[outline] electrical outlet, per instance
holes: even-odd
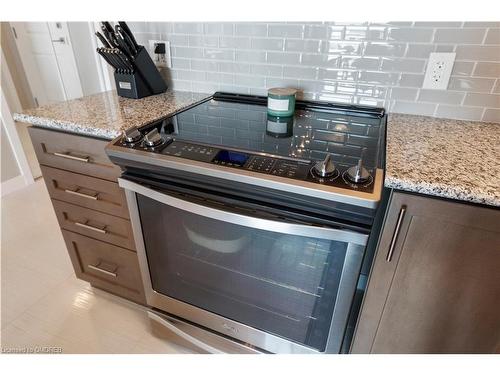
[[[149,47],[148,51],[152,59],[156,66],[164,68],[166,67],[171,68],[172,66],[170,48],[170,42],[161,40],[148,40],[148,47]],[[158,44],[163,43],[165,46],[165,54],[158,54],[154,52]]]
[[[423,84],[423,88],[428,89],[443,90],[447,89],[450,77],[455,59],[456,53],[430,53],[429,59],[425,76]]]

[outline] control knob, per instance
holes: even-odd
[[[144,136],[144,144],[148,147],[154,147],[159,145],[163,143],[163,139],[156,128],[153,129]]]
[[[128,129],[123,132],[123,138],[125,142],[131,144],[139,142],[143,137],[142,135],[137,128],[138,127],[133,127]]]
[[[318,162],[314,165],[312,169],[314,174],[318,177],[323,178],[328,178],[334,176],[336,172],[336,168],[334,164],[332,159],[331,154],[327,154],[324,160]]]
[[[356,184],[362,184],[368,182],[371,178],[371,176],[367,169],[362,166],[362,158],[360,158],[356,166],[353,166],[348,169],[346,173],[346,177],[352,182]]]

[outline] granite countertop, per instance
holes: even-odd
[[[453,120],[402,114],[391,114],[388,118],[385,186],[401,190],[500,207],[500,124]],[[15,120],[39,126],[108,139],[113,139],[130,126],[140,126],[168,115],[203,99],[209,95],[199,93],[172,91],[138,100],[122,98],[110,91],[37,108],[13,115]]]
[[[109,91],[71,100],[52,104],[24,111],[20,114],[14,114],[14,120],[44,127],[108,139],[114,139],[124,130],[133,126],[140,126],[168,115],[203,99],[209,96],[208,94],[176,91],[168,91],[164,93],[140,99],[129,99],[120,97],[113,91]]]
[[[400,114],[391,114],[388,118],[385,186],[402,190],[495,206],[500,206],[500,124],[434,118],[430,117]]]

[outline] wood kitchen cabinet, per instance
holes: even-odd
[[[144,290],[140,276],[138,261],[124,192],[116,182],[122,171],[108,159],[104,149],[108,141],[100,139],[35,127],[30,127],[29,132],[54,209],[77,277],[90,283],[94,286],[141,304],[146,304]]]
[[[367,289],[359,317],[351,352],[356,353],[500,353],[500,210],[474,205],[398,192],[394,192],[391,197]]]

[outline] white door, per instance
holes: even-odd
[[[35,102],[40,105],[81,97],[83,95],[81,84],[68,30],[67,24],[63,22],[17,22],[12,24],[17,46],[30,87],[35,98]]]

